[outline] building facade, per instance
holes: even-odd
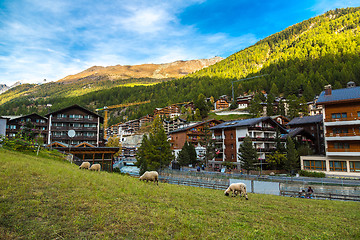
[[[169,136],[172,150],[176,150],[182,149],[183,145],[184,147],[185,142],[191,143],[195,146],[197,146],[200,142],[204,140],[206,133],[207,135],[208,133],[211,138],[211,134],[210,129],[207,134],[205,130],[217,125],[221,123],[221,121],[215,120],[210,120],[198,123],[186,127],[180,128],[176,130],[169,133]]]
[[[348,88],[332,90],[330,85],[326,86],[324,91],[320,94],[317,104],[323,105],[324,112],[323,116],[325,137],[325,141],[326,157],[312,156],[307,156],[301,157],[301,168],[305,170],[322,171],[329,175],[356,176],[360,176],[360,87],[356,87],[353,82],[349,82]]]
[[[7,116],[3,117],[8,119],[6,126],[6,136],[10,138],[15,137],[15,135],[21,131],[25,126],[27,126],[31,127],[31,131],[33,132],[35,136],[41,137],[44,141],[45,142],[47,138],[48,134],[48,119],[39,115],[35,113],[23,116]]]
[[[301,128],[303,128],[308,132],[315,138],[314,140],[314,144],[313,148],[314,154],[325,155],[325,141],[324,134],[323,119],[323,115],[314,115],[312,116],[298,117],[291,120],[287,125],[290,129]]]
[[[100,137],[100,124],[103,123],[104,118],[78,105],[73,105],[66,108],[47,114],[46,116],[48,119],[48,136],[47,143],[49,144],[53,142],[61,142],[70,145],[77,145],[83,142],[86,142],[95,146],[100,146],[104,143],[101,135]],[[71,137],[69,134],[69,130],[75,130],[75,136]]]
[[[241,169],[241,163],[238,157],[240,145],[243,143],[245,137],[248,136],[252,139],[253,145],[256,149],[259,157],[259,164],[266,162],[267,155],[275,151],[276,147],[276,133],[278,130],[280,134],[287,134],[286,130],[279,124],[270,117],[262,117],[258,118],[248,119],[225,122],[216,126],[211,128],[213,132],[213,139],[215,140],[216,150],[216,155],[213,161],[208,162],[208,167],[215,168],[221,168],[221,164],[226,161],[231,162],[236,165],[237,169]]]

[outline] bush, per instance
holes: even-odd
[[[310,177],[325,178],[325,173],[321,172],[314,172],[302,170],[300,170],[299,173],[300,176]]]
[[[18,137],[12,139],[6,138],[5,137],[2,141],[2,146],[7,149],[15,151],[28,152],[35,152],[37,148],[36,144],[32,141],[28,140]]]

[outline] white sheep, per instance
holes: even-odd
[[[232,183],[225,191],[225,195],[228,196],[229,196],[229,193],[232,192],[232,196],[235,197],[236,197],[239,192],[241,198],[242,193],[246,199],[247,201],[248,199],[248,198],[246,190],[246,185],[243,183]]]
[[[99,164],[93,164],[90,168],[90,170],[99,171],[99,173],[101,169],[101,165]]]
[[[158,186],[158,172],[156,171],[147,171],[141,176],[140,176],[139,180],[142,181],[146,181],[146,182],[150,181],[154,181],[154,183],[156,182]]]
[[[79,167],[79,169],[85,169],[83,168],[88,169],[90,168],[90,163],[88,162],[82,162],[82,163]]]

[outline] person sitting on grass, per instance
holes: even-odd
[[[301,190],[303,191],[299,192],[299,196],[297,197],[301,198],[305,198],[306,195],[305,190]]]
[[[314,191],[313,190],[310,186],[309,186],[307,190],[307,198],[314,198],[312,196]]]

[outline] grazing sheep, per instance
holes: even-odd
[[[147,171],[138,179],[141,181],[146,181],[146,182],[150,181],[154,181],[154,183],[156,182],[158,186],[158,172],[156,171]]]
[[[232,197],[236,197],[239,192],[240,198],[242,194],[243,194],[247,201],[248,199],[248,198],[246,190],[246,185],[243,183],[232,183],[225,191],[225,195],[228,196],[229,196],[229,194],[232,190]]]
[[[99,173],[101,169],[101,165],[99,164],[93,164],[90,168],[90,170],[99,171]]]
[[[82,162],[82,163],[79,167],[79,169],[85,169],[83,168],[88,169],[90,168],[90,163],[88,162]]]

